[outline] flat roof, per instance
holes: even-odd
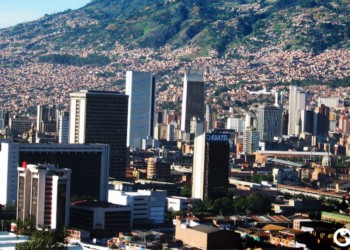
[[[193,230],[209,234],[212,233],[216,232],[221,231],[221,230],[215,227],[204,225],[200,225],[190,228],[193,229]]]
[[[304,164],[290,161],[278,159],[270,158],[269,157],[268,161],[272,161],[272,162],[281,164],[285,165],[289,165],[294,167],[298,167],[299,168],[305,166]]]
[[[310,156],[322,156],[333,155],[327,152],[322,152],[298,151],[256,151],[255,154],[268,155],[293,155]]]

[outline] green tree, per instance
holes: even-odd
[[[182,188],[180,194],[182,195],[180,196],[190,197],[191,195],[191,187],[189,185],[185,184]]]
[[[16,245],[16,249],[23,250],[27,250],[48,249],[65,249],[65,239],[68,234],[68,231],[64,229],[65,230],[50,230],[34,231],[30,237],[29,241],[28,241],[24,243],[20,243]]]
[[[214,201],[213,206],[213,213],[217,214],[219,213],[223,213],[221,214],[225,215],[229,214],[233,212],[233,204],[231,199],[225,197],[225,198],[218,199]]]

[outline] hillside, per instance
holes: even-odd
[[[37,51],[44,48],[58,49],[63,48],[80,48],[84,47],[102,50],[111,49],[115,46],[115,42],[126,45],[130,48],[140,47],[157,49],[163,46],[168,45],[179,47],[186,45],[195,45],[200,47],[200,55],[207,55],[210,50],[214,49],[221,55],[238,46],[242,45],[250,51],[257,51],[263,48],[278,48],[286,50],[302,49],[319,53],[328,48],[349,48],[350,26],[350,6],[349,1],[336,0],[332,1],[310,0],[238,0],[234,1],[220,0],[215,1],[207,0],[96,0],[76,11],[68,11],[53,15],[48,15],[37,21],[16,26],[9,29],[1,30],[2,37],[15,37],[19,40],[32,41],[25,48]],[[4,47],[6,43],[0,45]]]
[[[205,67],[207,87],[207,101],[227,108],[234,103],[248,107],[253,100],[239,95],[236,99],[222,96],[223,92],[238,89],[243,83],[252,88],[259,88],[263,85],[282,89],[291,82],[305,85],[314,84],[327,84],[331,86],[350,86],[350,0],[344,0],[146,0],[94,0],[78,10],[67,10],[63,12],[45,16],[35,21],[21,24],[5,29],[0,29],[0,101],[5,110],[29,110],[39,103],[58,103],[63,106],[67,107],[70,92],[85,88],[101,90],[124,91],[125,70],[151,71],[157,75],[158,103],[171,106],[178,105],[183,67]]]

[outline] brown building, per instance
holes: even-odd
[[[147,159],[147,179],[165,178],[170,176],[170,164],[164,162],[158,158],[154,157]]]
[[[232,231],[226,230],[221,230],[215,227],[204,225],[199,225],[192,227],[188,227],[186,224],[182,223],[180,217],[176,217],[176,222],[175,239],[182,241],[184,245],[187,245],[202,249],[241,249],[241,239],[239,234]]]

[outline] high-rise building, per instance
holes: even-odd
[[[9,113],[3,110],[0,110],[0,130],[3,130],[7,125],[8,127]]]
[[[229,164],[229,152],[230,148],[229,141],[229,134],[221,133],[197,133],[194,141],[194,145],[192,187],[192,197],[202,199],[208,198],[213,199],[225,196],[228,190]]]
[[[56,105],[45,106],[43,105],[38,105],[37,108],[37,116],[36,127],[36,131],[41,133],[48,132],[56,132]]]
[[[281,137],[282,130],[281,123],[282,122],[280,109],[278,107],[274,106],[269,106],[263,105],[258,108],[258,130],[260,134],[260,140],[267,141],[273,141],[274,137]]]
[[[69,143],[78,143],[82,144],[87,143],[101,143],[110,145],[110,177],[119,178],[125,178],[127,160],[127,148],[126,144],[127,140],[127,125],[128,103],[128,96],[126,95],[115,92],[91,91],[81,91],[70,94],[70,108]]]
[[[243,132],[244,122],[245,121],[241,118],[228,117],[227,120],[226,128],[229,129],[234,129],[236,132],[241,133]]]
[[[68,112],[64,112],[59,115],[59,143],[68,143],[69,141],[69,114]]]
[[[126,71],[126,93],[129,97],[128,104],[128,116],[127,139],[127,146],[134,148],[141,148],[141,140],[149,136],[153,136],[154,122],[155,90],[155,78],[150,72],[144,72]]]
[[[318,136],[325,139],[328,135],[329,129],[329,124],[330,108],[326,106],[323,104],[320,105],[320,106],[315,109],[315,111],[317,114],[317,125],[318,123],[317,130],[317,136]]]
[[[24,162],[31,164],[44,163],[55,165],[59,168],[67,168],[72,169],[71,182],[71,195],[78,197],[90,197],[96,199],[103,200],[107,199],[109,160],[110,146],[105,144],[39,144],[17,143],[8,143],[2,142],[0,149],[0,204],[12,204],[17,198],[17,167]]]
[[[205,106],[204,99],[205,90],[204,81],[203,70],[196,70],[190,69],[185,72],[183,91],[183,98],[181,120],[181,130],[190,133],[190,122],[193,117],[195,117],[201,121],[204,121]]]
[[[34,126],[35,129],[36,118],[26,117],[21,117],[16,116],[9,118],[9,126],[13,134],[21,134],[25,132],[27,132]]]
[[[28,165],[25,163],[20,167],[18,169],[18,184],[17,207],[17,219],[23,220],[32,215],[34,218],[36,228],[47,229],[62,229],[68,225],[69,219],[70,189],[70,180],[71,170],[67,169],[57,168],[52,165]]]
[[[260,136],[258,131],[256,131],[256,129],[252,127],[247,127],[243,134],[243,152],[247,154],[250,154],[258,150],[259,150],[259,144]]]
[[[314,122],[314,111],[312,110],[306,110],[302,112],[303,123],[302,127],[305,129],[301,132],[305,132],[313,134]]]
[[[284,110],[282,113],[282,135],[288,135],[288,125],[289,121],[288,123],[289,116],[288,111]]]
[[[301,131],[302,133],[302,129],[300,129],[301,123],[301,111],[306,109],[306,95],[305,93],[300,91],[296,86],[290,86],[289,101],[289,108],[288,131],[288,135],[298,135]]]

